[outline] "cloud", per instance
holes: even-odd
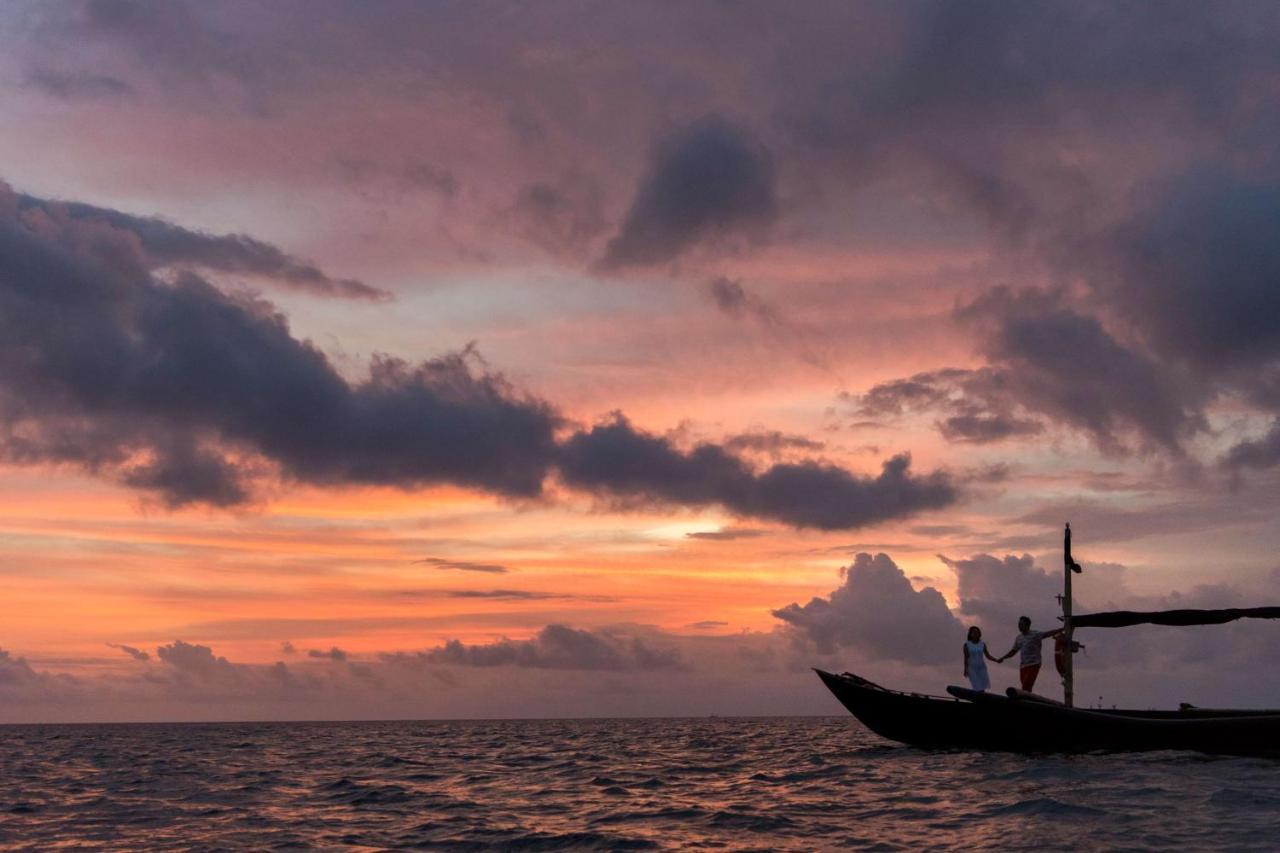
[[[500,376],[476,371],[469,350],[416,365],[375,357],[366,380],[350,384],[311,343],[293,337],[286,321],[270,304],[251,297],[226,294],[189,272],[168,283],[151,275],[135,234],[97,218],[62,215],[57,209],[26,206],[0,191],[0,338],[0,449],[11,461],[69,463],[157,493],[172,505],[194,502],[228,505],[244,500],[258,467],[272,466],[283,479],[325,485],[356,483],[411,486],[450,482],[514,497],[537,496],[555,451],[554,432],[560,420],[548,404],[515,392]]]
[[[624,417],[617,413],[612,419],[569,437],[563,445],[559,463],[561,478],[570,486],[626,502],[691,506],[718,504],[742,516],[777,521],[797,527],[845,530],[948,505],[958,500],[958,492],[946,475],[940,472],[918,477],[911,474],[909,456],[897,456],[885,462],[879,477],[860,476],[834,466],[816,462],[778,463],[758,473],[718,444],[700,444],[684,453],[667,440],[635,429]]]
[[[173,643],[157,647],[156,652],[158,658],[181,674],[188,675],[203,679],[226,677],[233,673],[233,665],[224,657],[215,655],[210,647],[186,642],[176,639]]]
[[[51,69],[39,69],[29,72],[26,78],[26,85],[53,97],[65,100],[83,99],[88,100],[120,98],[134,94],[134,89],[122,80],[108,75],[93,74],[81,71],[59,71]]]
[[[950,402],[954,393],[952,388],[958,381],[971,377],[971,371],[959,369],[948,369],[934,372],[919,373],[909,378],[893,380],[875,385],[861,395],[841,394],[842,398],[854,404],[859,415],[865,418],[874,418],[886,416],[900,416],[913,410],[927,410]]]
[[[756,430],[726,437],[723,442],[723,446],[730,451],[739,452],[745,451],[776,454],[789,450],[818,451],[825,449],[825,443],[802,435],[784,433],[776,430]]]
[[[605,270],[660,264],[674,259],[695,245],[734,234],[756,235],[772,224],[779,214],[772,158],[747,130],[719,116],[710,116],[665,136],[658,144],[617,235],[609,243],[600,264]]]
[[[308,262],[293,257],[277,247],[242,234],[214,235],[190,230],[155,217],[143,217],[81,203],[50,201],[20,194],[17,206],[30,222],[36,210],[55,220],[62,220],[66,229],[71,230],[71,222],[101,224],[136,238],[147,266],[152,269],[175,267],[257,277],[318,296],[379,301],[389,299],[389,293],[352,279],[334,279]]]
[[[1017,620],[1027,614],[1041,630],[1057,627],[1058,623],[1052,619],[1060,611],[1054,596],[1062,591],[1061,573],[1053,574],[1035,566],[1032,555],[997,557],[986,554],[979,554],[966,559],[954,559],[939,555],[940,559],[956,574],[960,612],[978,620],[993,650],[1004,641],[997,642],[994,637],[1008,635],[1011,640],[1015,633]],[[1090,566],[1089,581],[1096,582],[1094,567]]]
[[[595,182],[581,177],[569,177],[558,183],[535,181],[520,188],[506,217],[516,232],[529,241],[555,255],[581,256],[606,227],[602,191]]]
[[[723,627],[727,627],[729,623],[724,621],[714,620],[704,620],[687,624],[685,627],[700,630],[705,630]]]
[[[23,657],[14,657],[7,651],[0,648],[0,688],[27,684],[38,679],[38,675]]]
[[[1230,449],[1222,461],[1230,468],[1246,468],[1263,469],[1273,467],[1280,463],[1280,420],[1276,420],[1264,437],[1239,442]]]
[[[0,451],[10,462],[72,464],[155,494],[172,507],[196,502],[228,507],[249,500],[263,477],[326,486],[366,484],[412,488],[448,483],[512,498],[538,498],[550,471],[558,469],[565,484],[615,498],[692,506],[721,504],[742,515],[819,528],[858,526],[952,503],[957,493],[943,473],[912,477],[906,456],[891,459],[878,478],[863,477],[826,463],[777,464],[758,474],[722,447],[703,444],[687,455],[658,438],[636,431],[623,418],[556,440],[563,422],[551,404],[521,392],[486,367],[472,348],[414,365],[382,355],[370,361],[368,379],[349,382],[312,343],[297,339],[274,306],[253,296],[225,293],[189,271],[166,281],[154,275],[135,222],[27,200],[6,192],[0,203],[0,392]],[[427,557],[426,563],[441,568],[486,571],[460,562]]]
[[[841,394],[842,399],[852,403],[858,416],[872,419],[935,411],[942,412],[946,417],[936,422],[937,429],[944,438],[952,442],[982,444],[1039,434],[1043,431],[1043,423],[1018,415],[1021,403],[1011,394],[1004,376],[991,367],[973,370],[951,368],[916,374],[910,377],[877,384],[861,395]]]
[[[473,599],[516,600],[543,600],[575,597],[570,595],[544,592],[504,589],[496,589],[492,590],[451,590],[443,592],[446,596],[454,598]]]
[[[1037,421],[1002,415],[988,414],[984,415],[969,414],[965,415],[954,415],[943,420],[938,425],[939,432],[949,441],[982,444],[997,442],[1010,438],[1037,435],[1044,431],[1044,425]]]
[[[746,528],[725,528],[720,530],[710,531],[698,531],[686,533],[686,538],[710,541],[732,541],[742,539],[757,538],[769,534],[765,530]]]
[[[862,417],[898,416],[912,412],[936,410],[946,415],[936,426],[951,441],[982,443],[1035,435],[1044,430],[1038,417],[1086,434],[1105,452],[1120,452],[1132,436],[1142,445],[1182,455],[1186,439],[1209,429],[1204,407],[1211,393],[1193,378],[1136,346],[1121,342],[1106,329],[1098,317],[1069,308],[1062,293],[997,287],[957,310],[957,317],[975,333],[979,349],[988,360],[986,368],[940,370],[879,384],[860,396],[849,397]]]
[[[753,293],[749,292],[740,282],[724,276],[720,276],[708,282],[707,291],[713,302],[721,312],[732,317],[750,317],[767,327],[783,327],[784,322],[780,314],[770,305]]]
[[[1186,358],[1217,373],[1228,366],[1261,364],[1280,358],[1280,249],[1274,237],[1280,229],[1280,183],[1264,179],[1249,179],[1218,170],[1196,170],[1150,187],[1139,210],[1111,232],[1105,246],[1119,256],[1120,274],[1103,280],[1102,290],[1148,338],[1156,349],[1173,358]]]
[[[121,644],[107,643],[109,647],[118,649],[137,661],[146,661],[150,659],[150,653],[131,646]]]
[[[1144,443],[1180,453],[1184,439],[1208,428],[1201,409],[1205,397],[1203,389],[1170,367],[1115,339],[1095,317],[1068,308],[1057,294],[996,288],[960,311],[960,317],[977,328],[981,348],[996,367],[991,379],[1000,383],[1011,398],[1026,409],[1087,433],[1103,449],[1118,449],[1126,432],[1136,433]]]
[[[672,649],[655,647],[640,636],[629,636],[603,631],[590,631],[554,624],[545,627],[531,640],[500,640],[494,643],[468,645],[454,639],[425,654],[426,660],[436,663],[475,667],[512,666],[525,668],[611,671],[680,669],[683,665],[679,653]]]
[[[399,176],[403,181],[411,186],[427,190],[448,198],[457,195],[459,188],[459,182],[452,170],[424,161],[416,161],[408,164],[400,171]]]
[[[75,701],[81,695],[81,684],[75,677],[64,673],[53,673],[33,668],[25,657],[12,655],[8,650],[0,649],[0,705],[0,709],[9,708],[15,709],[25,705],[38,706],[42,704],[54,707]],[[33,720],[41,719],[37,715]]]
[[[297,653],[297,649],[292,642],[286,640],[281,643],[280,650],[282,654],[289,655],[293,655]]]
[[[916,664],[938,664],[954,658],[964,637],[964,627],[948,608],[945,599],[936,589],[929,587],[916,591],[902,571],[887,555],[860,553],[845,571],[845,583],[826,597],[815,597],[804,605],[793,603],[773,611],[773,615],[795,628],[800,636],[813,643],[819,652],[829,654],[844,647],[868,656]]]
[[[746,292],[740,282],[728,278],[723,275],[712,280],[708,284],[708,291],[716,305],[724,312],[730,314],[739,314],[747,307],[748,299]]]
[[[337,662],[345,662],[348,658],[348,653],[335,646],[327,650],[311,649],[307,651],[307,656],[314,659],[322,659]]]
[[[1008,520],[1008,524],[1029,525],[1038,531],[1053,530],[1069,519],[1077,529],[1087,530],[1090,542],[1126,542],[1152,535],[1174,536],[1199,532],[1207,533],[1217,528],[1240,525],[1268,525],[1271,517],[1269,504],[1245,493],[1208,493],[1181,495],[1172,500],[1133,507],[1111,501],[1076,500],[1050,502]],[[1036,533],[1042,542],[1044,533]]]
[[[507,573],[511,570],[507,567],[499,564],[470,562],[431,557],[418,560],[414,563],[424,564],[436,569],[498,574]]]
[[[269,52],[249,49],[245,43],[201,16],[200,10],[181,4],[153,7],[135,0],[87,0],[63,26],[67,35],[96,44],[106,43],[117,45],[133,56],[139,66],[151,74],[170,83],[196,84],[206,96],[218,93],[217,82],[231,80],[247,86],[259,80],[267,64],[285,65],[284,57],[271,57]]]
[[[392,166],[367,157],[338,155],[333,158],[344,182],[353,185],[371,186],[403,194],[404,190],[425,191],[446,199],[455,197],[461,187],[455,174],[449,169],[415,158],[409,158],[399,166]]]

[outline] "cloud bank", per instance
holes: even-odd
[[[3,189],[0,200],[0,454],[15,462],[75,465],[153,494],[173,507],[196,502],[229,507],[249,501],[262,477],[327,486],[366,484],[414,488],[448,483],[515,499],[538,498],[552,470],[574,488],[622,499],[690,506],[721,504],[736,513],[800,526],[851,527],[945,505],[957,498],[945,474],[913,477],[906,456],[889,461],[878,478],[866,478],[824,463],[777,464],[758,474],[730,451],[707,443],[686,454],[663,439],[638,432],[623,418],[559,439],[564,422],[550,403],[521,392],[465,351],[413,365],[390,357],[374,357],[364,380],[346,380],[312,343],[293,337],[285,317],[261,298],[223,291],[186,267],[167,279],[155,275],[155,251],[174,264],[180,259],[207,264],[209,244],[162,223],[31,200]],[[436,567],[479,570],[446,561]]]

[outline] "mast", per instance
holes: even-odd
[[[1073,560],[1071,550],[1071,528],[1067,522],[1064,533],[1064,591],[1061,601],[1065,648],[1065,663],[1063,676],[1064,702],[1066,706],[1073,707],[1074,690],[1073,679],[1073,668],[1075,645],[1073,638],[1072,611],[1072,574],[1082,571],[1080,565]]]

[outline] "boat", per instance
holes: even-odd
[[[1210,709],[1184,704],[1175,710],[1074,708],[1072,656],[1081,649],[1073,634],[1078,628],[1116,628],[1142,624],[1181,626],[1221,624],[1243,618],[1280,618],[1280,607],[1236,608],[1217,610],[1177,610],[1153,612],[1119,611],[1080,615],[1071,613],[1071,575],[1083,571],[1071,556],[1071,529],[1067,524],[1064,540],[1065,572],[1063,603],[1064,651],[1059,668],[1063,679],[1064,701],[1010,688],[1005,694],[980,692],[960,687],[947,687],[948,697],[888,689],[852,673],[815,672],[849,712],[873,732],[890,740],[922,748],[1042,753],[1129,752],[1168,750],[1187,750],[1210,754],[1280,758],[1280,710]]]

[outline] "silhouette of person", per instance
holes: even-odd
[[[1060,628],[1045,632],[1031,630],[1031,619],[1023,615],[1018,621],[1019,632],[1009,652],[999,658],[997,662],[1002,662],[1016,652],[1020,652],[1020,678],[1022,689],[1028,692],[1032,691],[1042,664],[1042,639],[1053,637],[1061,633],[1064,629]]]
[[[973,689],[979,691],[985,691],[990,688],[990,680],[986,665],[986,660],[1000,662],[988,650],[985,642],[981,641],[981,630],[977,626],[973,626],[968,629],[967,639],[963,646],[964,675],[968,678]]]

